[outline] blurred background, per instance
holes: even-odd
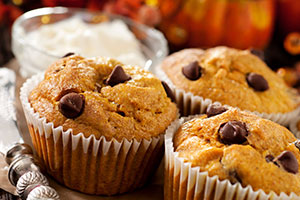
[[[271,68],[278,71],[286,80],[288,84],[296,87],[300,87],[300,0],[0,0],[0,64],[3,65],[13,58],[11,51],[11,27],[15,19],[23,13],[36,8],[60,6],[86,8],[92,11],[101,10],[111,13],[123,15],[131,18],[139,22],[158,29],[163,32],[168,41],[170,53],[184,48],[193,47],[207,48],[219,45],[224,45],[241,49],[252,49],[254,53],[259,54],[267,63]]]

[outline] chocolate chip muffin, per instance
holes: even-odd
[[[125,138],[129,140],[134,138],[140,140],[144,138],[148,139],[163,133],[166,128],[176,117],[176,107],[167,96],[161,81],[148,72],[136,66],[129,66],[123,65],[115,60],[102,58],[88,59],[78,56],[73,56],[60,60],[54,64],[46,71],[44,80],[33,90],[29,96],[29,101],[34,110],[49,121],[53,122],[54,126],[63,126],[64,130],[72,129],[74,134],[83,133],[86,138],[93,135],[98,139],[102,136],[109,140],[113,138],[119,141]]]
[[[163,62],[160,69],[166,75],[165,77],[175,88],[199,97],[235,107],[237,107],[243,110],[256,111],[260,113],[287,113],[296,109],[298,102],[296,93],[284,83],[284,81],[274,72],[257,56],[253,54],[248,50],[240,50],[224,47],[216,47],[205,51],[200,49],[186,49],[173,54],[167,57]],[[187,105],[180,105],[181,109],[184,110],[184,106],[191,107],[190,109],[194,109],[201,106],[193,105],[193,100],[187,100],[180,95],[176,95],[179,99],[176,100],[177,103]],[[192,111],[184,113],[188,114],[201,113]]]
[[[261,189],[266,193],[275,192],[278,196],[282,191],[288,195],[293,192],[300,196],[300,191],[299,187],[300,181],[299,165],[300,159],[299,143],[292,133],[285,128],[269,120],[263,119],[255,115],[232,108],[213,105],[208,108],[207,115],[200,116],[182,124],[175,134],[173,139],[174,145],[174,151],[178,153],[178,157],[182,158],[186,163],[190,163],[192,167],[199,167],[200,172],[207,172],[210,177],[217,175],[219,180],[229,180],[232,184],[239,183],[244,187],[250,185],[254,191]]]
[[[99,57],[95,58],[85,58],[75,55],[71,55],[58,61],[50,66],[43,77],[34,77],[26,82],[21,91],[21,99],[35,149],[44,162],[50,175],[68,187],[85,193],[94,194],[112,195],[131,191],[143,185],[148,179],[159,163],[163,154],[163,135],[167,127],[177,116],[177,110],[176,106],[167,95],[172,95],[171,91],[168,86],[150,73],[136,66],[125,65],[113,59]]]

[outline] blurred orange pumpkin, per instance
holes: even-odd
[[[281,36],[285,37],[288,33],[293,32],[300,32],[300,0],[277,0],[277,9],[278,23],[278,27],[279,31],[281,34]]]
[[[158,0],[158,6],[161,12],[162,21],[161,21],[160,28],[165,34],[170,43],[177,48],[190,47],[210,47],[218,45],[225,45],[237,48],[243,49],[251,47],[258,48],[264,48],[269,41],[273,30],[275,2],[274,0]]]

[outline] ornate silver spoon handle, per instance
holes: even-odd
[[[8,178],[12,185],[16,186],[17,192],[21,199],[26,200],[35,200],[46,199],[52,200],[50,199],[58,200],[59,196],[55,190],[50,187],[47,179],[41,172],[41,167],[40,169],[41,164],[33,155],[32,149],[29,145],[25,144],[15,144],[11,149],[7,151],[6,157],[6,161],[9,165]]]
[[[18,195],[23,199],[31,200],[44,199],[60,199],[56,191],[48,186],[48,182],[45,176],[40,172],[40,166],[42,166],[34,156],[30,146],[25,144],[17,144],[7,151],[8,147],[14,142],[19,142],[21,138],[16,125],[16,114],[14,104],[15,79],[16,79],[15,73],[11,70],[6,68],[0,68],[0,121],[1,119],[0,130],[6,130],[0,132],[1,139],[0,142],[0,152],[6,152],[6,161],[9,165],[8,177],[11,183],[16,187]]]

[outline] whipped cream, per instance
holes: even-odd
[[[52,55],[59,57],[61,57],[69,52],[73,52],[82,56],[89,57],[101,56],[114,58],[126,64],[130,64],[144,66],[146,62],[146,60],[141,51],[139,42],[133,33],[128,28],[126,24],[122,21],[117,19],[112,21],[104,22],[97,24],[92,24],[86,23],[81,19],[77,17],[71,17],[71,18],[52,24],[44,25],[26,35],[26,41],[35,47]]]

